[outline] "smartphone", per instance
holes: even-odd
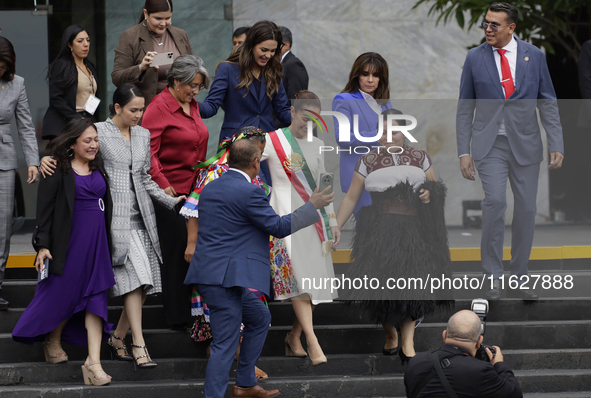
[[[319,188],[319,192],[321,192],[329,186],[331,187],[327,192],[326,194],[329,195],[333,193],[334,178],[334,174],[332,173],[321,173],[320,176]]]
[[[168,52],[164,53],[159,53],[154,56],[151,63],[150,67],[169,65],[173,63],[173,52]]]
[[[49,264],[49,259],[50,258],[46,257],[43,262],[43,269],[39,271],[38,276],[38,280],[37,278],[38,283],[48,278]]]

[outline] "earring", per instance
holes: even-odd
[[[68,150],[67,148],[66,155],[71,158],[72,157],[74,156],[74,152],[72,148],[69,148]]]
[[[117,116],[121,115],[119,114],[121,113],[116,113]]]

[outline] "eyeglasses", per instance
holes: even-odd
[[[202,83],[201,85],[195,84],[189,84],[190,89],[194,92],[197,91],[204,89],[205,89],[205,87]]]
[[[489,26],[493,32],[497,32],[499,28],[510,25],[512,24],[501,25],[493,24],[495,23],[482,22],[480,26],[483,30],[487,30]]]

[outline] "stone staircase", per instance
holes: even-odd
[[[113,378],[113,383],[106,387],[83,386],[80,366],[86,355],[86,348],[63,345],[71,360],[67,364],[53,365],[44,363],[41,344],[29,346],[13,342],[10,333],[35,292],[34,274],[23,271],[18,274],[19,279],[8,279],[3,285],[2,296],[11,302],[11,309],[0,313],[0,397],[144,397],[203,397],[203,380],[207,363],[205,356],[206,346],[191,340],[188,333],[168,330],[163,323],[164,314],[158,298],[150,297],[144,308],[144,326],[146,343],[152,356],[158,363],[158,368],[134,370],[132,363],[109,360],[110,354],[105,343],[102,350],[103,367]],[[380,354],[385,339],[381,328],[372,324],[358,307],[336,302],[318,306],[314,314],[317,336],[328,358],[327,364],[312,368],[309,359],[285,358],[283,340],[293,321],[293,311],[289,303],[271,303],[272,325],[258,366],[269,374],[269,379],[260,382],[264,388],[279,388],[283,397],[405,397],[403,380],[404,368],[397,357],[387,357]],[[528,303],[518,299],[508,299],[490,303],[485,343],[502,347],[506,361],[516,373],[526,397],[564,397],[591,398],[591,298],[563,298],[537,290],[543,296],[538,302]],[[470,299],[459,299],[453,311],[429,316],[417,329],[415,339],[417,352],[432,349],[441,344],[441,334],[451,313],[470,306]],[[530,272],[563,273],[571,270],[584,274],[577,280],[586,280],[590,277],[591,259],[572,262],[531,261]],[[121,312],[122,299],[112,299],[110,303],[109,319],[114,322]],[[466,272],[477,269],[465,263],[455,262],[454,272]]]

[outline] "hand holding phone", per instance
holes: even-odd
[[[164,53],[159,53],[154,56],[153,55],[152,61],[150,65],[150,67],[169,65],[173,63],[173,52],[168,52]]]

